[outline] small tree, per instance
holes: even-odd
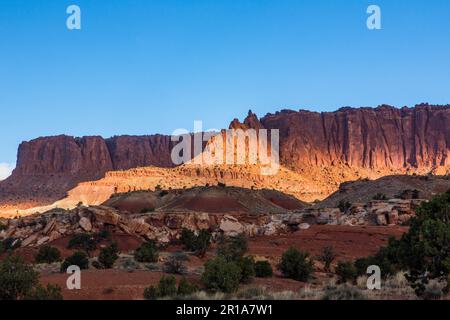
[[[385,194],[381,193],[377,193],[374,197],[373,195],[373,200],[388,200],[387,196]]]
[[[321,253],[318,257],[318,260],[324,263],[324,271],[326,272],[330,272],[330,267],[332,263],[336,257],[333,247],[329,246],[325,246],[327,247],[323,247]]]
[[[182,296],[187,296],[192,294],[198,291],[198,287],[189,283],[185,278],[182,278],[179,283],[177,291],[177,295]]]
[[[59,250],[55,247],[54,247],[47,245],[43,245],[39,250],[35,257],[36,264],[37,263],[51,263],[56,262],[61,260],[61,255]]]
[[[199,231],[198,236],[192,231],[187,229],[183,229],[181,235],[180,241],[184,246],[185,249],[193,252],[200,257],[204,257],[205,254],[210,245],[211,239],[211,232],[203,229]]]
[[[176,295],[177,291],[176,280],[174,276],[163,276],[160,280],[158,288],[158,295],[161,297],[172,297]]]
[[[14,300],[23,299],[38,283],[39,275],[30,265],[26,264],[22,258],[15,256],[10,256],[0,262],[0,300]]]
[[[255,276],[258,277],[263,278],[272,277],[273,273],[273,270],[269,262],[267,261],[257,261],[254,266],[255,272]]]
[[[248,257],[243,257],[238,260],[237,263],[241,271],[241,275],[240,282],[243,283],[249,283],[255,275],[255,271],[254,264],[255,266],[254,258],[250,256],[246,256]]]
[[[301,252],[294,248],[290,248],[284,253],[283,253],[281,261],[278,267],[285,277],[300,281],[307,281],[310,277],[314,270],[313,264],[313,260],[309,257],[309,253],[305,252]]]
[[[73,236],[70,240],[68,244],[68,248],[71,249],[76,249],[85,251],[88,255],[97,248],[98,238],[95,234],[87,233],[81,233]]]
[[[117,259],[119,258],[118,253],[119,255],[119,251],[116,243],[114,243],[109,246],[105,248],[103,248],[100,252],[98,260],[105,269],[113,268],[112,267]]]
[[[352,205],[349,201],[345,200],[340,200],[338,204],[338,208],[339,208],[341,212],[346,213],[347,213],[349,209],[350,209]]]
[[[231,261],[237,261],[241,259],[244,255],[248,249],[248,242],[246,237],[244,234],[240,234],[232,237],[225,237],[221,239],[218,249],[218,255],[223,256],[226,260]]]
[[[39,285],[30,292],[25,298],[25,300],[63,300],[63,297],[61,291],[62,291],[60,286],[51,284],[48,284],[47,287],[42,287],[44,286]]]
[[[207,289],[215,290],[219,290],[228,293],[236,291],[238,288],[241,277],[241,271],[238,265],[234,262],[227,261],[224,257],[220,256],[210,260],[205,263],[205,270],[202,276],[202,281]]]
[[[339,282],[342,283],[351,282],[355,282],[357,277],[357,271],[353,263],[349,261],[344,261],[346,262],[338,262],[335,271],[339,278]]]
[[[87,256],[85,252],[81,251],[77,251],[71,256],[66,258],[62,264],[61,267],[61,272],[66,272],[67,268],[72,265],[76,265],[77,266],[81,269],[88,269],[89,267],[89,261]]]
[[[135,260],[139,262],[145,262],[150,263],[157,262],[158,260],[159,254],[156,245],[157,244],[153,241],[149,241],[144,243],[141,246],[135,250],[134,255]]]
[[[184,263],[190,259],[183,253],[179,252],[169,256],[166,261],[165,264],[165,270],[167,273],[178,274],[184,274],[186,271],[186,267]]]

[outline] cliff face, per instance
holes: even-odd
[[[267,129],[280,129],[280,156],[282,164],[297,171],[310,167],[331,167],[341,164],[354,169],[388,170],[440,170],[450,165],[450,106],[441,106],[419,105],[414,108],[405,108],[399,109],[388,106],[381,106],[377,108],[343,108],[335,112],[319,113],[301,110],[297,112],[288,110],[284,110],[261,118],[259,123],[255,123],[255,117],[251,112],[243,124],[233,123],[233,127],[243,126],[252,128],[256,128],[260,125]]]
[[[97,136],[77,138],[61,135],[63,136],[45,137],[36,139],[29,142],[24,142],[19,146],[18,153],[17,165],[11,176],[0,183],[0,206],[13,205],[18,202],[27,207],[55,201],[64,196],[66,192],[76,186],[79,182],[100,179],[107,171],[120,170],[144,166],[152,166],[169,167],[173,166],[170,157],[171,146],[170,136],[155,135],[151,136],[122,136],[105,139]]]
[[[439,173],[447,173],[450,166],[450,106],[419,105],[413,108],[398,109],[390,106],[381,106],[377,108],[343,108],[335,112],[320,113],[301,110],[297,111],[284,110],[273,114],[269,114],[260,119],[250,112],[243,124],[236,119],[231,123],[230,128],[263,128],[280,130],[280,156],[281,164],[296,172],[310,177],[312,182],[317,185],[330,185],[331,190],[335,190],[340,182],[365,177],[377,177],[388,174],[413,172],[424,173],[432,171]],[[151,136],[122,136],[105,139],[98,137],[75,138],[66,136],[46,137],[23,143],[19,146],[17,166],[11,177],[0,183],[0,207],[9,204],[26,203],[32,205],[47,203],[59,199],[80,182],[99,179],[108,171],[147,166],[173,167],[170,155],[173,144],[168,136],[155,135]]]

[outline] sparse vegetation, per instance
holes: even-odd
[[[39,285],[31,290],[25,297],[24,299],[27,300],[63,300],[63,295],[62,297],[61,289],[58,285],[48,284],[47,287],[42,287],[44,286]]]
[[[61,260],[61,254],[59,250],[55,247],[54,247],[47,245],[43,245],[39,250],[35,257],[36,264],[37,263],[53,263]]]
[[[330,285],[325,288],[325,292],[322,298],[324,300],[366,300],[367,298],[358,288],[345,283],[338,286]]]
[[[89,262],[88,257],[85,252],[81,251],[77,251],[71,256],[66,258],[62,264],[61,265],[61,272],[66,272],[67,268],[72,265],[76,265],[77,266],[81,269],[88,269],[89,267]]]
[[[194,252],[200,257],[204,256],[210,245],[211,241],[211,232],[203,229],[199,231],[198,235],[192,231],[187,229],[183,229],[182,231],[180,240],[186,250]]]
[[[254,267],[255,271],[255,275],[256,277],[265,278],[272,277],[273,273],[273,270],[269,262],[267,261],[256,261]]]
[[[281,261],[278,267],[285,277],[300,281],[308,281],[314,270],[313,265],[313,260],[309,257],[309,253],[300,251],[294,248],[290,248],[285,252],[283,253]]]
[[[326,246],[324,247],[323,247],[319,256],[317,257],[319,261],[323,262],[324,266],[324,271],[326,272],[330,272],[331,270],[331,265],[334,260],[335,260],[336,256],[336,255],[332,246]]]
[[[17,256],[9,256],[0,262],[0,300],[16,300],[25,298],[33,289],[34,287],[38,285],[38,280],[39,276],[37,272],[21,258]]]
[[[165,267],[165,272],[175,274],[183,274],[187,271],[186,270],[185,262],[189,260],[186,254],[182,253],[183,252],[180,252],[173,254],[168,257],[164,265]]]
[[[238,266],[239,266],[241,275],[240,280],[241,283],[249,283],[255,275],[255,270],[254,266],[255,266],[254,258],[250,256],[240,258],[237,262]]]
[[[349,209],[350,209],[352,205],[349,201],[345,200],[340,200],[337,207],[339,208],[341,212],[346,213],[347,213]]]
[[[112,268],[115,262],[118,258],[119,251],[116,243],[112,243],[111,245],[105,248],[101,249],[98,259],[98,261],[104,269],[107,269]]]
[[[21,240],[19,239],[9,237],[0,242],[0,254],[13,251],[21,246]]]
[[[144,243],[141,246],[135,250],[134,255],[135,260],[139,262],[145,262],[150,263],[157,262],[159,257],[159,255],[157,247],[155,241],[148,241]]]
[[[355,282],[357,277],[357,271],[354,265],[351,261],[344,261],[346,262],[339,261],[337,265],[335,271],[339,278],[339,282],[342,283],[351,282]]]
[[[371,199],[376,200],[388,200],[387,196],[385,194],[381,193],[378,193]]]
[[[226,260],[223,256],[217,256],[216,258],[209,260],[205,264],[205,270],[202,276],[202,281],[206,288],[211,290],[218,291],[222,291],[226,293],[233,292],[237,290],[241,279],[241,270],[239,266],[234,262]]]
[[[97,248],[98,238],[95,234],[87,233],[81,233],[75,235],[69,240],[68,247],[70,249],[77,249],[85,251],[88,255]]]
[[[161,298],[175,298],[178,296],[183,297],[194,294],[199,289],[194,285],[190,284],[185,278],[181,279],[177,287],[176,280],[174,276],[162,276],[157,286],[153,286],[147,287],[144,291],[144,299],[149,300],[155,300]]]
[[[237,261],[241,259],[244,255],[248,249],[248,240],[244,234],[240,234],[233,237],[223,237],[220,241],[217,253],[222,256],[228,261]]]

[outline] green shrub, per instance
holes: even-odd
[[[269,262],[267,261],[257,261],[254,266],[255,272],[255,276],[258,277],[263,278],[272,277],[273,273],[273,270]]]
[[[344,200],[340,200],[338,204],[338,208],[339,208],[341,212],[346,213],[347,213],[350,208],[351,208],[352,204],[348,201]]]
[[[254,258],[250,256],[246,256],[248,257],[243,257],[238,260],[237,263],[241,271],[241,275],[240,282],[243,283],[249,283],[255,275],[255,271],[254,264],[255,266]]]
[[[2,241],[0,241],[0,254],[5,252],[12,251],[20,247],[21,245],[21,240],[19,239],[13,238],[9,237],[11,238],[7,238]]]
[[[323,247],[321,253],[318,257],[318,260],[324,263],[324,271],[326,272],[330,272],[330,268],[332,263],[336,257],[333,247],[329,246],[325,246],[327,247]]]
[[[112,238],[111,232],[108,230],[104,228],[97,233],[95,237],[97,238],[97,242],[101,240],[106,240],[110,241]]]
[[[176,278],[173,276],[162,276],[160,280],[158,287],[158,295],[161,297],[172,297],[176,295],[177,291]]]
[[[180,240],[183,245],[185,249],[196,253],[197,256],[203,257],[206,253],[206,252],[210,245],[211,239],[211,233],[207,230],[203,230],[205,229],[199,231],[197,236],[193,231],[187,229],[183,229],[182,231]]]
[[[56,285],[48,284],[47,287],[42,287],[44,286],[39,285],[35,288],[29,293],[27,295],[24,300],[63,300],[63,297],[61,291],[62,291],[60,286]]]
[[[87,256],[85,252],[81,251],[77,251],[71,256],[66,258],[62,264],[61,267],[61,272],[66,272],[67,268],[72,265],[76,265],[77,266],[81,269],[88,269],[89,267],[89,261]]]
[[[158,294],[158,288],[154,286],[150,286],[146,288],[145,287],[144,294],[144,299],[147,300],[155,300],[159,297]]]
[[[223,256],[226,260],[231,261],[237,261],[242,258],[248,249],[248,242],[246,236],[243,234],[232,237],[225,237],[221,239],[219,244],[218,251],[218,255]]]
[[[157,244],[153,241],[148,241],[144,243],[141,246],[135,250],[134,255],[135,260],[139,262],[153,263],[158,261],[159,254],[156,245]]]
[[[352,262],[348,261],[344,261],[346,262],[338,262],[335,271],[339,278],[339,282],[344,283],[351,281],[351,282],[355,282],[357,277],[357,271]]]
[[[7,225],[2,223],[1,221],[0,224],[0,231],[6,230],[8,228]]]
[[[88,255],[97,248],[98,238],[95,234],[87,233],[81,233],[73,236],[70,240],[68,244],[68,248],[71,249],[76,249],[85,251]]]
[[[0,262],[0,300],[14,300],[23,299],[38,283],[39,275],[30,265],[26,264],[22,258],[15,256],[9,256]]]
[[[98,259],[99,263],[106,269],[112,268],[112,267],[117,259],[119,258],[118,253],[119,255],[119,251],[116,243],[114,243],[109,246],[105,248],[101,249]]]
[[[285,277],[300,281],[307,281],[310,277],[314,270],[313,265],[313,260],[309,257],[309,253],[305,252],[301,252],[294,248],[290,248],[285,252],[283,253],[281,261],[278,267]]]
[[[189,283],[185,278],[182,278],[179,283],[177,291],[177,295],[182,297],[190,295],[198,291],[198,287]]]
[[[378,193],[371,199],[376,200],[388,200],[387,196],[385,194],[381,193]]]
[[[39,250],[35,257],[36,264],[37,263],[51,263],[56,262],[61,260],[61,254],[59,250],[55,247],[49,246],[50,245],[45,245],[39,248]]]
[[[223,256],[219,256],[215,258],[210,260],[205,263],[205,270],[202,276],[202,281],[207,289],[216,290],[222,291],[228,293],[236,291],[238,288],[241,277],[241,271],[238,265],[234,262],[227,261]]]

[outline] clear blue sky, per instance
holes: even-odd
[[[234,117],[243,118],[250,108],[259,115],[285,108],[331,111],[343,106],[374,106],[384,103],[400,106],[426,102],[444,104],[450,102],[450,4],[448,0],[423,1],[405,0],[374,1],[346,0],[128,0],[0,0],[0,107],[2,119],[0,129],[0,163],[15,164],[18,143],[40,136],[61,134],[109,136],[123,134],[171,133],[176,128],[192,129],[194,120],[203,120],[205,129],[226,127]],[[378,4],[382,10],[382,31],[369,31],[366,27],[366,10],[369,4]],[[82,31],[69,31],[66,27],[66,8],[71,4],[80,5],[82,12]]]

